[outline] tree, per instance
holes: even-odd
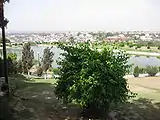
[[[65,51],[61,54],[64,58],[58,62],[59,68],[57,85],[55,88],[55,93],[58,98],[63,100],[65,104],[73,102],[81,106],[84,111],[92,110],[97,112],[95,113],[99,113],[98,116],[104,119],[106,118],[106,113],[108,113],[111,107],[111,104],[117,104],[126,101],[131,96],[127,93],[130,93],[129,89],[128,89],[126,80],[124,76],[129,70],[130,66],[127,63],[129,57],[123,51],[115,52],[114,51],[116,48],[107,46],[100,51],[96,50],[96,46],[91,47],[89,42],[85,43],[78,43],[73,46],[67,44],[59,43],[58,47]],[[93,112],[91,116],[96,116]]]
[[[43,53],[42,64],[42,68],[45,73],[45,80],[47,77],[47,71],[52,65],[54,53],[51,51],[52,47],[50,48],[48,47],[44,49]]]
[[[8,73],[12,74],[16,74],[18,69],[17,66],[17,54],[15,53],[8,53],[7,56],[8,56],[7,61],[8,59]]]
[[[31,50],[31,45],[29,43],[25,43],[23,47],[22,54],[22,65],[23,73],[28,73],[29,76],[29,71],[30,69],[33,65],[34,56],[34,52],[35,51]]]
[[[139,77],[139,67],[137,65],[134,69],[133,75],[135,76],[133,77]]]
[[[158,67],[154,66],[147,66],[146,68],[146,72],[147,72],[149,76],[155,76],[158,72]]]
[[[114,34],[110,32],[107,32],[106,35],[106,37],[114,36]]]

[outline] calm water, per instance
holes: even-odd
[[[135,57],[137,56],[132,56],[128,61],[129,64],[134,64],[135,67],[137,65],[143,67],[147,65],[160,66],[160,59],[159,59],[156,57],[147,57],[143,56]],[[43,55],[43,50],[48,46],[33,46],[31,47],[34,51],[35,60],[36,58],[38,61],[38,57],[40,59]],[[52,50],[54,53],[54,58],[53,67],[56,67],[57,66],[56,61],[59,57],[59,56],[62,51],[63,50],[61,50],[54,46],[52,49]],[[11,53],[16,53],[18,57],[19,60],[21,57],[21,52],[22,48],[16,49],[18,48],[10,48],[6,50],[8,51],[6,52]],[[1,51],[0,54],[2,54],[2,50],[0,50]]]

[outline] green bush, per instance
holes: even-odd
[[[155,66],[147,66],[146,68],[146,72],[147,72],[149,76],[155,76],[158,72],[158,68]]]
[[[10,57],[8,57],[7,62],[8,67],[7,65],[8,69],[8,73],[11,74],[17,74],[18,72],[17,63],[18,62],[14,60]],[[0,77],[4,76],[4,63],[3,59],[0,58]]]
[[[139,67],[137,65],[134,69],[133,75],[135,76],[133,77],[139,77]]]
[[[141,74],[145,74],[146,72],[146,68],[139,67],[139,73]]]
[[[108,47],[104,48],[100,51],[94,48],[92,48],[88,42],[86,43],[78,43],[73,46],[66,44],[58,43],[58,47],[65,51],[65,52],[61,55],[65,57],[59,61],[58,64],[60,66],[59,70],[57,85],[55,88],[55,93],[58,98],[63,100],[64,103],[74,103],[80,105],[84,111],[90,110],[97,111],[99,117],[105,118],[105,114],[109,112],[111,104],[117,104],[125,101],[129,98],[133,96],[128,88],[126,80],[124,77],[128,71],[130,67],[127,63],[129,57],[122,51],[114,53],[113,50],[114,48]],[[93,117],[96,114],[91,113]]]
[[[136,47],[136,49],[141,48],[141,45],[137,44]]]
[[[158,59],[160,59],[160,56],[157,56]]]
[[[120,47],[124,47],[125,45],[126,44],[122,42],[120,43],[119,44]]]
[[[158,50],[160,50],[160,46],[158,46]]]
[[[58,75],[59,73],[59,69],[57,68],[53,68],[53,70],[52,70],[54,75]]]
[[[130,43],[132,44],[128,44],[128,45],[130,48],[134,47],[134,44]]]

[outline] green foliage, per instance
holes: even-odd
[[[130,48],[134,47],[134,43],[133,45],[132,43],[128,45]]]
[[[10,57],[9,56],[7,60],[8,66],[8,73],[11,74],[16,74],[20,72],[17,70],[20,70],[20,68],[18,68],[18,62],[14,59],[13,59]],[[0,69],[1,73],[0,71],[0,77],[4,76],[4,63],[3,59],[0,58]]]
[[[125,45],[126,44],[122,42],[120,43],[119,44],[120,47],[124,47]]]
[[[44,49],[43,53],[42,64],[42,68],[45,73],[50,67],[52,67],[53,58],[54,54],[51,50],[53,48],[46,47],[48,48]]]
[[[136,47],[136,49],[141,48],[141,45],[137,44]]]
[[[146,72],[147,72],[149,76],[155,76],[158,72],[158,68],[155,66],[147,66],[146,68]]]
[[[8,58],[9,58],[14,61],[18,60],[17,59],[17,54],[15,53],[9,53],[7,54]]]
[[[79,105],[84,109],[92,106],[95,109],[102,112],[100,113],[103,113],[108,112],[112,103],[116,103],[123,102],[129,98],[133,96],[128,94],[130,93],[130,92],[127,86],[127,83],[125,78],[124,77],[125,75],[128,71],[130,66],[127,63],[129,57],[122,51],[118,52],[113,52],[114,47],[108,47],[104,48],[100,51],[93,47],[91,47],[89,42],[86,43],[78,43],[73,46],[66,44],[58,43],[58,47],[65,51],[62,55],[65,59],[61,59],[58,63],[60,65],[59,70],[59,75],[57,83],[57,85],[55,88],[55,92],[56,96],[60,99],[63,99],[64,102],[67,103],[73,102]]]
[[[140,67],[139,68],[139,73],[141,74],[145,74],[146,72],[146,68]]]
[[[30,43],[25,43],[23,47],[22,54],[22,63],[23,73],[25,73],[29,72],[30,69],[33,65],[34,56],[34,52],[35,51],[31,50],[31,46]]]
[[[139,74],[145,74],[146,72],[146,68],[142,67],[140,67],[136,66],[134,69],[133,73],[134,77],[139,77]]]
[[[157,49],[160,50],[160,46],[159,45]]]
[[[160,59],[160,56],[157,56],[158,59]]]
[[[16,67],[17,65],[17,73],[22,73],[23,72],[22,61],[23,60],[20,60],[18,61]]]
[[[139,67],[137,65],[134,69],[133,73],[134,77],[139,77]]]
[[[54,75],[58,75],[59,73],[59,69],[57,68],[53,68],[53,73]]]
[[[17,54],[15,53],[9,53],[7,54],[8,60],[8,73],[11,74],[16,74],[17,72],[17,60],[16,62],[17,58]]]
[[[16,66],[17,62],[12,60],[10,57],[7,59],[8,63],[8,73],[11,74],[16,74],[17,73],[17,69]]]

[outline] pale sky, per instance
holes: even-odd
[[[7,31],[69,31],[77,31],[81,30],[88,31],[96,30],[115,31],[124,30],[122,31],[131,30],[141,30],[160,31],[160,0],[10,0],[10,3],[5,5],[5,15],[10,21],[8,25]]]

